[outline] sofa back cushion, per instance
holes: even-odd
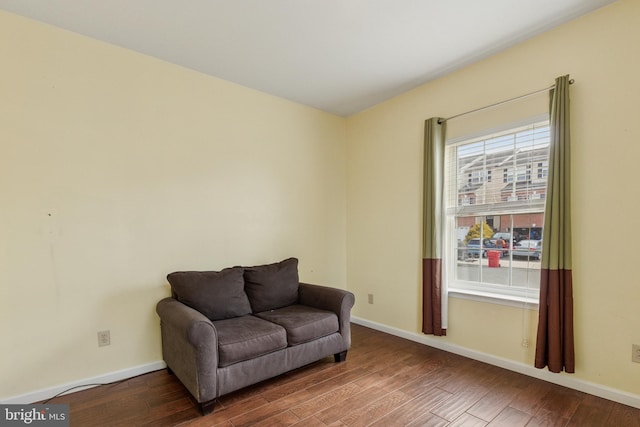
[[[245,289],[254,313],[276,309],[294,304],[298,301],[298,289],[299,285],[298,270],[298,259],[294,258],[289,258],[277,263],[265,265],[249,267],[244,267]]]
[[[170,273],[167,277],[172,289],[172,294],[176,299],[200,312],[213,321],[246,315],[251,313],[251,306],[244,288],[243,269],[239,267],[234,267],[219,271],[190,271]]]

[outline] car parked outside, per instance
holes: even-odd
[[[527,257],[525,258],[540,260],[542,251],[542,240],[520,240],[513,248],[512,253],[513,257]]]
[[[482,248],[480,243],[481,239],[479,238],[473,238],[468,241],[467,246],[467,257],[478,258],[481,256],[486,259],[487,255],[487,249],[496,249],[496,245],[490,241],[492,240],[485,238],[483,241]],[[502,250],[501,252],[501,258],[502,256]]]

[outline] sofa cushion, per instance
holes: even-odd
[[[283,327],[251,315],[215,321],[213,323],[216,329],[218,337],[218,353],[219,357],[218,366],[223,367],[239,362],[251,359],[287,347],[286,333]]]
[[[244,289],[243,269],[238,267],[224,269],[220,271],[210,271],[200,272],[196,271],[176,272],[169,274],[167,278],[171,286],[174,297],[183,303],[197,310],[213,321],[250,314],[252,309]]]
[[[244,267],[245,289],[254,313],[256,313],[279,308],[294,304],[298,301],[298,289],[299,285],[298,272],[298,260],[295,258],[290,258],[277,263],[265,265],[249,267]]]
[[[339,330],[338,319],[336,314],[332,312],[301,305],[294,305],[282,308],[254,314],[256,316],[274,323],[283,327],[286,331],[288,344],[291,346],[303,343],[329,335]]]

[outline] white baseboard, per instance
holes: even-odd
[[[640,409],[640,395],[634,394],[575,378],[568,374],[556,374],[521,363],[510,360],[449,343],[441,339],[427,335],[406,331],[368,320],[352,316],[352,322],[373,329],[456,354],[526,375],[613,401]]]
[[[28,404],[43,401],[59,394],[62,395],[75,392],[94,387],[101,384],[106,384],[135,377],[147,373],[166,368],[166,364],[162,361],[158,361],[129,368],[97,376],[59,385],[45,389],[39,390],[16,396],[1,399],[0,403],[5,404]]]

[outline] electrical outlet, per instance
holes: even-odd
[[[373,304],[373,294],[368,294],[368,302],[369,304]]]
[[[632,362],[636,363],[640,363],[640,345],[636,344],[633,344],[632,347]]]
[[[98,334],[98,345],[99,347],[106,346],[110,345],[110,333],[109,329],[104,331],[100,331],[96,334]]]
[[[529,346],[529,340],[525,338],[521,342],[521,346],[525,348],[528,348]]]

